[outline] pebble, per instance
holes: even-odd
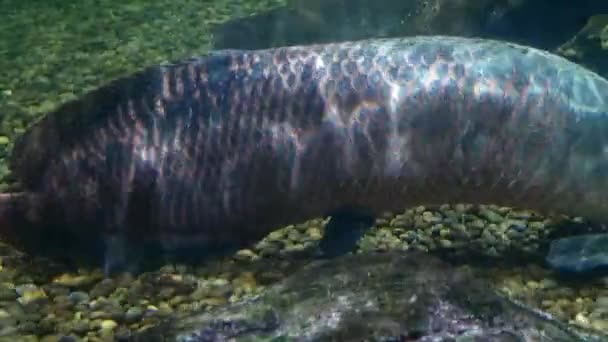
[[[15,318],[11,316],[9,312],[3,309],[0,309],[0,329],[4,329],[8,327],[15,326],[16,324],[16,320]]]
[[[70,293],[69,296],[70,301],[74,304],[76,304],[84,302],[88,302],[90,299],[89,295],[85,292],[80,291],[77,291]]]
[[[503,217],[494,211],[485,207],[482,206],[480,209],[480,216],[484,217],[485,218],[489,221],[493,223],[500,223],[504,221]]]
[[[442,248],[448,248],[452,247],[453,244],[452,241],[445,239],[441,239],[440,241],[439,239],[439,244],[440,244]]]
[[[56,284],[74,288],[80,288],[85,287],[92,284],[97,280],[95,276],[89,275],[81,275],[67,274],[67,273],[56,277],[53,279],[53,283]]]
[[[47,335],[43,337],[38,341],[43,342],[56,342],[60,340],[61,338],[61,336],[57,335]]]
[[[315,240],[321,240],[323,236],[320,229],[317,227],[311,227],[306,230],[306,234],[310,239]]]
[[[590,323],[588,318],[583,312],[579,313],[575,316],[575,323],[583,327],[589,327]]]
[[[116,288],[116,283],[111,279],[103,279],[95,285],[93,287],[90,291],[90,296],[94,298],[100,297],[104,297],[110,295]]]
[[[100,324],[100,329],[105,330],[112,330],[117,327],[118,324],[115,321],[111,320],[103,320]]]
[[[550,290],[558,287],[560,285],[553,279],[547,278],[543,278],[540,283],[540,287],[546,290]]]
[[[258,255],[250,249],[241,249],[243,250],[239,250],[235,255],[235,258],[241,260],[253,260],[259,257],[258,256]]]
[[[40,288],[33,284],[24,284],[26,285],[17,286],[16,289],[17,294],[20,296],[17,300],[19,303],[25,307],[29,307],[36,304],[40,304],[49,300],[44,290]]]
[[[283,240],[281,239],[285,236],[285,232],[290,228],[288,227],[285,228],[280,230],[278,230],[274,231],[269,234],[268,233],[267,239],[271,241],[275,240]]]
[[[6,301],[13,300],[17,298],[17,294],[15,290],[14,286],[9,286],[11,285],[5,283],[1,283],[0,286],[0,301]]]
[[[73,322],[73,324],[71,328],[71,331],[79,335],[87,333],[90,329],[90,324],[88,320],[79,320],[81,321],[77,321]]]
[[[140,319],[144,314],[144,310],[140,307],[131,307],[126,311],[125,316],[125,320],[129,323],[135,322],[136,321]]]
[[[596,298],[594,305],[595,308],[606,310],[607,313],[608,311],[608,296],[602,296],[604,297],[600,297]]]

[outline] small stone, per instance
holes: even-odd
[[[16,319],[9,314],[7,310],[1,309],[0,310],[0,329],[4,329],[8,327],[11,327],[16,325]]]
[[[95,277],[87,275],[80,275],[68,274],[66,273],[54,278],[52,283],[56,284],[74,288],[80,288],[85,287],[91,284],[96,281]]]
[[[603,332],[608,332],[608,319],[597,319],[599,320],[594,320],[591,325],[592,328],[598,331]]]
[[[111,320],[103,320],[100,324],[100,329],[103,330],[112,330],[117,327],[118,324],[115,321]]]
[[[38,341],[43,342],[55,342],[60,341],[61,337],[60,335],[47,335],[43,337]]]
[[[104,311],[94,311],[90,313],[89,316],[92,319],[99,319],[110,318],[110,314]]]
[[[70,293],[70,289],[63,286],[54,284],[47,284],[43,286],[43,287],[46,293],[51,297],[64,296],[68,296]]]
[[[211,280],[210,281],[209,285],[212,286],[216,287],[220,287],[224,286],[229,285],[229,281],[227,279],[223,278],[215,278]]]
[[[82,303],[83,302],[87,302],[90,300],[89,295],[85,292],[80,291],[77,291],[70,293],[69,296],[70,301],[74,304]]]
[[[537,282],[531,280],[526,283],[526,287],[532,290],[537,290],[540,286],[541,285]]]
[[[315,240],[321,240],[323,236],[320,229],[317,227],[311,227],[306,230],[306,234],[310,239]]]
[[[45,292],[40,288],[33,284],[25,284],[27,285],[17,286],[16,290],[20,297],[17,300],[22,306],[27,307],[32,305],[44,303],[48,301],[48,298]]]
[[[541,288],[545,289],[546,290],[554,289],[554,288],[558,287],[558,283],[554,280],[549,278],[545,278],[541,280],[540,284]]]
[[[276,241],[280,240],[284,237],[285,233],[283,230],[276,230],[278,231],[274,231],[269,234],[268,233],[267,239]]]
[[[503,217],[494,211],[484,207],[483,207],[481,208],[480,209],[480,215],[485,218],[489,221],[493,223],[499,223],[503,221]]]
[[[128,288],[132,285],[135,280],[132,274],[128,272],[123,272],[114,277],[115,281],[115,287],[119,288],[121,287]]]
[[[485,230],[482,234],[481,238],[483,242],[488,244],[489,245],[495,245],[497,242],[497,240],[495,236],[487,230]]]
[[[8,145],[10,142],[9,138],[7,136],[1,135],[0,136],[0,145]]]
[[[507,228],[515,230],[519,232],[525,231],[527,227],[526,221],[520,220],[516,220],[510,219],[512,220],[508,220],[503,223]]]
[[[285,252],[300,252],[306,250],[307,246],[301,243],[287,243],[284,249]]]
[[[25,333],[27,334],[32,333],[37,330],[37,325],[35,322],[27,321],[26,322],[22,322],[18,325],[18,329],[20,333]]]
[[[262,241],[255,247],[259,250],[259,254],[262,256],[272,256],[278,254],[281,248],[280,244],[276,242],[268,242]]]
[[[159,308],[153,305],[148,305],[145,310],[145,311],[144,315],[147,317],[153,316],[160,312]]]
[[[11,283],[10,285],[6,283],[0,283],[0,301],[8,301],[13,300],[17,298],[17,294],[13,285]]]
[[[0,320],[3,319],[10,317],[10,314],[4,309],[0,309]]]
[[[258,256],[258,255],[250,249],[241,249],[243,250],[239,250],[235,255],[235,258],[239,260],[253,260],[259,257]]]
[[[485,253],[489,256],[494,257],[498,257],[500,254],[497,248],[493,246],[488,248],[487,249]]]
[[[111,294],[116,288],[116,283],[111,279],[103,279],[103,280],[97,283],[90,291],[90,296],[94,298],[101,297],[105,297]]]
[[[485,228],[485,224],[482,220],[478,219],[474,219],[470,224],[471,228],[474,228],[481,229]]]
[[[132,335],[132,331],[129,329],[125,327],[119,327],[115,333],[114,336],[116,340],[121,341],[128,341],[131,339]]]
[[[287,235],[287,240],[289,240],[293,242],[297,242],[302,240],[301,234],[296,230],[291,230]]]
[[[172,306],[175,306],[185,301],[186,299],[184,296],[178,295],[169,300],[169,304]]]
[[[250,293],[257,287],[257,283],[254,274],[250,272],[244,272],[232,281],[232,285],[234,286],[235,290],[238,289],[246,293]]]
[[[159,314],[164,315],[170,315],[172,312],[173,314],[173,309],[169,304],[165,302],[161,302],[160,304],[159,302],[158,308]]]
[[[510,217],[521,220],[525,221],[529,220],[534,216],[532,212],[528,211],[512,211],[509,216]]]
[[[463,204],[455,204],[453,207],[456,212],[462,214],[467,212],[469,208],[467,205]]]
[[[199,301],[200,304],[206,306],[217,306],[224,305],[229,301],[225,298],[219,298],[215,297],[217,298],[206,298],[202,300]]]
[[[90,329],[90,325],[88,320],[79,320],[81,321],[76,321],[72,323],[71,331],[77,334],[83,334],[87,333]]]
[[[608,298],[607,296],[604,296],[596,298],[594,305],[597,308],[606,309],[608,312]]]
[[[551,308],[554,304],[554,302],[555,301],[546,299],[541,301],[541,306],[546,309],[549,308]]]
[[[39,340],[37,336],[35,335],[24,335],[20,337],[20,341],[25,342],[39,342]]]
[[[167,288],[162,288],[158,293],[158,297],[161,299],[168,299],[172,297],[175,294],[175,290],[174,289],[170,287],[165,287]]]
[[[442,248],[449,248],[453,245],[451,241],[446,239],[441,239],[440,238],[439,243]]]
[[[529,227],[536,230],[540,230],[544,229],[545,225],[545,223],[541,221],[534,221],[529,224]]]
[[[125,320],[129,323],[131,323],[139,320],[144,314],[144,310],[140,307],[130,307],[127,311],[125,315]]]
[[[439,232],[439,236],[443,238],[447,237],[449,236],[451,232],[450,233],[450,229],[446,228],[441,228]]]

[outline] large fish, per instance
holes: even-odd
[[[139,246],[145,241],[159,241],[167,248],[195,245],[204,250],[228,244],[240,246],[260,238],[279,226],[327,214],[341,208],[360,208],[371,214],[413,205],[458,202],[498,204],[573,215],[608,222],[608,82],[596,74],[565,59],[537,49],[499,41],[440,36],[382,39],[248,51],[226,50],[168,65],[156,66],[111,83],[55,110],[31,128],[15,145],[11,168],[24,186],[24,193],[4,197],[6,221],[27,209],[29,220],[38,220],[73,233],[102,236],[108,240],[109,261],[127,246]]]

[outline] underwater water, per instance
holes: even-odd
[[[331,239],[346,246],[324,245],[332,222],[324,216],[303,222],[296,220],[237,250],[200,260],[174,259],[152,249],[146,257],[150,263],[134,272],[105,273],[103,261],[109,250],[98,247],[99,236],[90,231],[91,240],[73,241],[61,232],[50,238],[45,231],[29,230],[2,216],[9,210],[0,206],[0,341],[153,341],[157,340],[212,341],[233,338],[239,340],[360,340],[470,340],[472,331],[480,332],[479,338],[502,341],[608,341],[608,247],[604,222],[589,222],[586,217],[567,217],[560,214],[542,215],[527,208],[513,208],[495,204],[446,203],[438,206],[417,206],[339,222],[358,233],[355,237],[339,234]],[[76,100],[106,83],[148,67],[222,49],[260,49],[279,46],[420,35],[448,35],[499,39],[536,47],[565,57],[608,78],[608,5],[597,1],[499,0],[255,1],[236,0],[118,1],[28,1],[4,0],[0,6],[0,193],[19,193],[25,186],[16,181],[43,172],[35,168],[26,170],[29,176],[15,174],[8,163],[15,143],[33,123],[66,102]],[[319,262],[318,245],[339,255],[353,250],[355,257],[332,256]],[[78,131],[78,121],[65,120],[57,123]],[[370,229],[353,229],[363,219]],[[23,234],[17,244],[12,238],[16,233]],[[114,94],[103,101],[121,98]],[[112,106],[107,102],[93,105]]]

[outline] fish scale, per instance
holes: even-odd
[[[279,226],[327,214],[342,207],[359,207],[374,213],[414,205],[456,202],[491,203],[605,220],[608,213],[608,140],[608,82],[593,72],[548,52],[500,41],[442,36],[423,36],[288,47],[253,51],[225,50],[171,64],[151,67],[113,82],[57,109],[32,127],[16,142],[11,167],[28,194],[36,194],[46,211],[52,211],[65,228],[81,234],[98,233],[136,243],[153,239],[170,246],[199,242],[203,248],[227,243],[241,245],[257,240]]]

